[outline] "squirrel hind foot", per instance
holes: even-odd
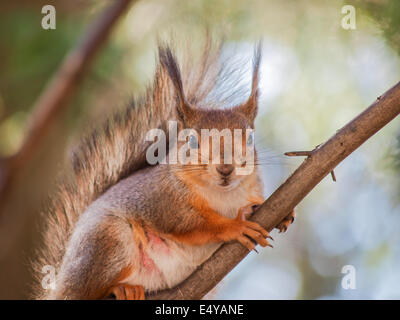
[[[295,210],[291,210],[293,211],[281,221],[275,228],[279,230],[280,233],[285,232],[286,232],[289,226],[294,222],[295,218]]]
[[[112,287],[109,292],[110,292],[110,296],[114,296],[116,300],[145,300],[145,294],[144,287],[140,285],[139,285],[118,284],[118,285]]]

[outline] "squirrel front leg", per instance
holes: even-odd
[[[245,220],[245,216],[247,207],[239,209],[237,217],[234,219],[229,219],[219,214],[214,210],[206,205],[202,204],[196,208],[200,214],[202,218],[198,223],[196,227],[189,230],[173,233],[170,236],[177,241],[193,245],[200,245],[208,243],[226,242],[236,240],[249,249],[250,251],[254,249],[256,244],[259,244],[264,247],[267,246],[271,246],[266,239],[268,238],[272,239],[267,231],[257,223]]]

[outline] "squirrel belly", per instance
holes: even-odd
[[[137,252],[137,256],[132,258],[137,260],[135,264],[137,265],[127,277],[121,280],[121,283],[132,285],[142,285],[146,291],[154,291],[173,287],[181,282],[189,276],[197,267],[211,256],[219,247],[222,243],[213,243],[202,245],[192,246],[178,243],[172,240],[156,235],[151,231],[144,232],[148,238],[148,242],[144,247],[140,247]]]

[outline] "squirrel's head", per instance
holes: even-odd
[[[251,93],[244,103],[230,108],[221,109],[197,107],[186,100],[179,68],[171,51],[167,49],[160,54],[160,59],[163,66],[167,71],[175,89],[176,95],[176,112],[180,127],[186,130],[187,141],[178,142],[178,149],[184,145],[188,146],[187,152],[194,151],[196,163],[191,162],[180,166],[181,171],[187,176],[204,185],[212,185],[226,190],[230,190],[236,187],[245,179],[255,173],[256,154],[254,144],[254,124],[258,109],[259,81],[259,70],[261,55],[260,44],[255,51],[253,66]]]

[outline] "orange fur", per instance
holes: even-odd
[[[131,286],[133,285],[124,284],[120,284],[115,286],[110,289],[110,294],[112,294],[115,296],[116,300],[145,300],[145,292],[143,286],[139,285]]]
[[[148,239],[145,232],[143,225],[137,221],[133,220],[134,219],[129,219],[129,222],[131,226],[132,230],[134,241],[138,246],[139,247],[143,247],[147,246],[148,242]]]

